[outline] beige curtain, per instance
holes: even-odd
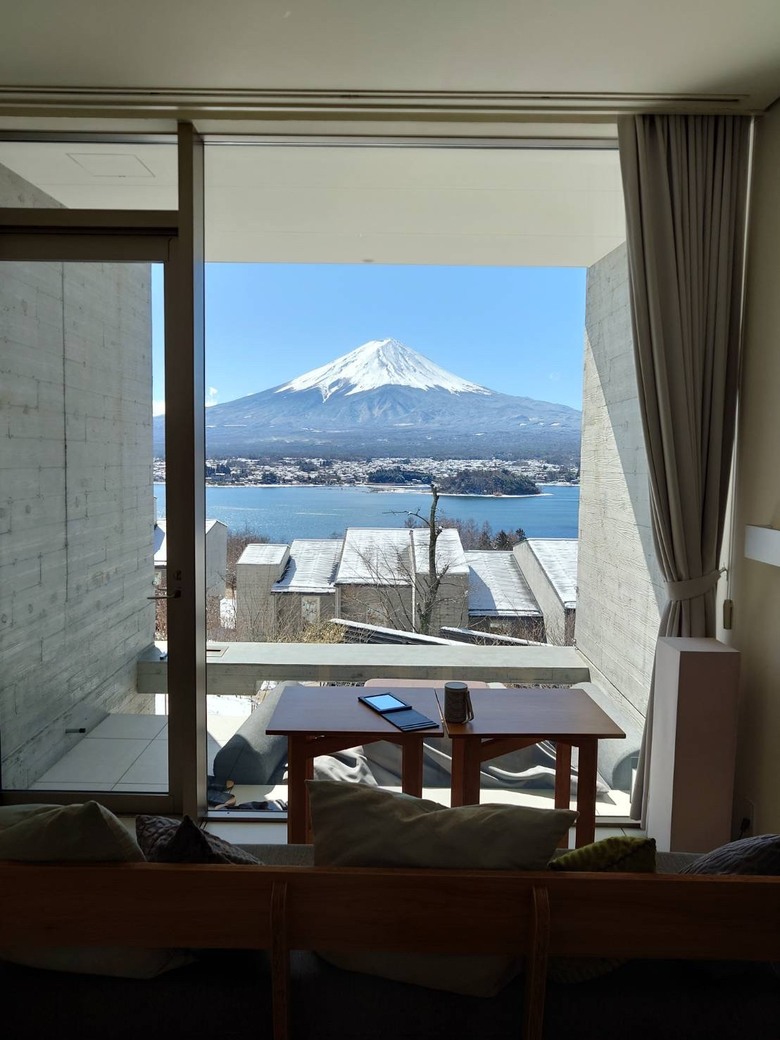
[[[659,636],[715,636],[715,597],[735,425],[750,121],[748,117],[639,115],[619,119],[619,143],[626,212],[630,297],[639,398],[649,467],[653,533],[668,598],[661,620]],[[650,749],[653,693],[651,689],[631,816],[644,817]]]

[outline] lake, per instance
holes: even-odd
[[[294,486],[240,487],[212,486],[206,488],[206,517],[223,521],[231,531],[240,532],[247,528],[266,536],[273,542],[288,542],[295,538],[326,538],[341,536],[347,527],[402,527],[408,513],[418,511],[426,517],[430,508],[430,493],[405,490],[382,490],[364,487]],[[472,520],[481,526],[486,520],[496,532],[501,529],[511,532],[521,526],[528,537],[558,537],[577,538],[578,532],[579,486],[544,486],[542,495],[526,497],[493,497],[440,495],[439,514],[457,520]],[[154,484],[158,516],[165,517],[165,484]]]

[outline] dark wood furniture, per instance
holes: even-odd
[[[399,744],[402,751],[402,791],[419,797],[422,793],[423,739],[443,736],[443,726],[403,734],[385,718],[357,700],[363,687],[317,687],[292,685],[284,689],[268,726],[267,733],[287,735],[288,740],[288,841],[293,845],[310,841],[310,825],[306,781],[313,778],[313,759],[318,755],[325,755],[357,745],[386,740]],[[438,703],[433,688],[394,686],[392,692],[423,714],[440,723]]]
[[[4,864],[0,864],[0,946],[115,946],[270,950],[274,1040],[289,1040],[291,1003],[291,950],[353,951],[357,949],[423,953],[490,953],[516,955],[525,959],[524,996],[517,1013],[517,1034],[527,1040],[540,1040],[544,1028],[547,959],[556,956],[780,961],[780,878],[411,870],[152,864]],[[131,980],[143,995],[153,986],[175,985],[180,970],[153,980]],[[54,972],[41,972],[35,996],[43,1002]],[[595,1017],[610,1013],[608,1004],[601,1003]],[[381,1017],[375,1023],[375,1036],[383,1037]],[[762,1035],[775,1035],[776,1019]],[[81,985],[80,976],[71,976],[69,986]],[[651,1000],[660,1002],[664,995],[655,991]],[[410,1003],[418,987],[409,987]],[[223,992],[230,997],[230,978]]]
[[[556,742],[555,804],[557,808],[568,808],[571,802],[571,747],[579,748],[576,808],[579,813],[576,829],[576,846],[594,842],[595,822],[598,739],[625,738],[625,733],[584,691],[577,689],[532,688],[528,689],[476,689],[471,693],[475,718],[466,724],[447,724],[447,731],[452,740],[452,806],[474,804],[480,801],[480,767],[482,762],[548,739]]]

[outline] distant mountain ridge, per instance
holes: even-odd
[[[579,454],[581,412],[567,406],[502,394],[456,376],[395,339],[373,340],[323,366],[270,389],[208,408],[205,416],[208,457],[282,455],[481,457],[495,454],[521,457],[552,453]],[[155,451],[161,453],[163,421],[154,419]]]

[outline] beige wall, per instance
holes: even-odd
[[[770,114],[758,120],[748,266],[746,328],[738,453],[737,503],[733,572],[734,624],[732,644],[742,652],[742,685],[736,790],[736,802],[747,798],[755,805],[754,832],[780,832],[780,607],[780,568],[743,558],[745,524],[780,527],[780,341],[780,105],[776,104]]]

